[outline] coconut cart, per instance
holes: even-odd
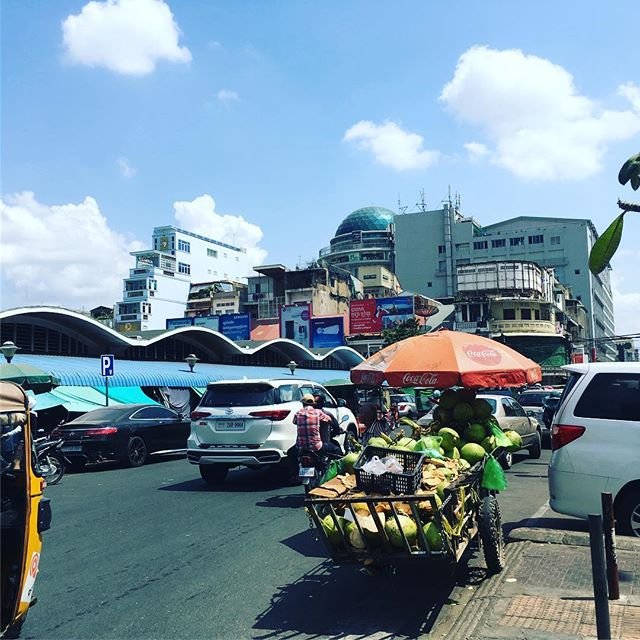
[[[454,567],[472,540],[478,535],[491,573],[501,571],[504,565],[504,545],[500,512],[495,486],[489,476],[496,471],[496,459],[484,456],[472,464],[444,457],[434,446],[424,451],[403,451],[401,446],[391,449],[366,446],[351,473],[342,474],[322,485],[305,501],[306,510],[314,527],[334,562],[394,562],[403,558],[418,558],[443,561]],[[503,344],[478,336],[448,331],[439,331],[407,339],[389,346],[351,370],[352,383],[376,386],[386,381],[391,386],[427,386],[440,389],[460,388],[467,389],[519,386],[540,381],[540,366]],[[367,463],[391,454],[400,462],[401,471],[395,470],[377,476],[367,472]]]

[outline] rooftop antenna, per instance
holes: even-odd
[[[427,204],[425,201],[425,197],[424,190],[423,188],[420,192],[420,200],[417,204],[416,202],[416,207],[422,212],[426,212],[427,210]]]
[[[407,206],[402,206],[401,203],[400,196],[398,196],[398,209],[400,213],[401,214],[405,214],[408,208]]]

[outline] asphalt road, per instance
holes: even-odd
[[[40,574],[36,583],[37,604],[29,613],[22,637],[43,640],[167,638],[177,639],[320,638],[344,634],[364,637],[374,634],[413,637],[431,630],[455,583],[436,572],[427,572],[415,563],[373,577],[354,566],[336,567],[324,559],[322,543],[315,540],[302,507],[302,487],[284,487],[271,471],[233,470],[222,489],[210,489],[200,479],[197,469],[180,456],[135,469],[125,469],[109,463],[83,473],[66,475],[60,484],[46,488],[53,507],[53,526],[45,535]],[[509,488],[499,496],[506,531],[533,517],[544,517],[547,497],[546,467],[550,451],[543,451],[542,459],[535,461],[520,456],[508,474]],[[476,583],[485,576],[462,568],[456,581]]]

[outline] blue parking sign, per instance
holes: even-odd
[[[101,369],[101,375],[110,377],[114,375],[114,355],[100,355]]]

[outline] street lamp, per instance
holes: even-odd
[[[5,358],[7,363],[11,363],[11,361],[16,352],[19,348],[11,341],[5,341],[0,348],[0,350]]]
[[[287,366],[290,370],[292,377],[298,365],[297,364],[295,361],[291,360],[287,365]]]
[[[199,358],[194,354],[189,354],[185,359],[190,369],[191,374],[192,373],[195,365],[199,360]]]

